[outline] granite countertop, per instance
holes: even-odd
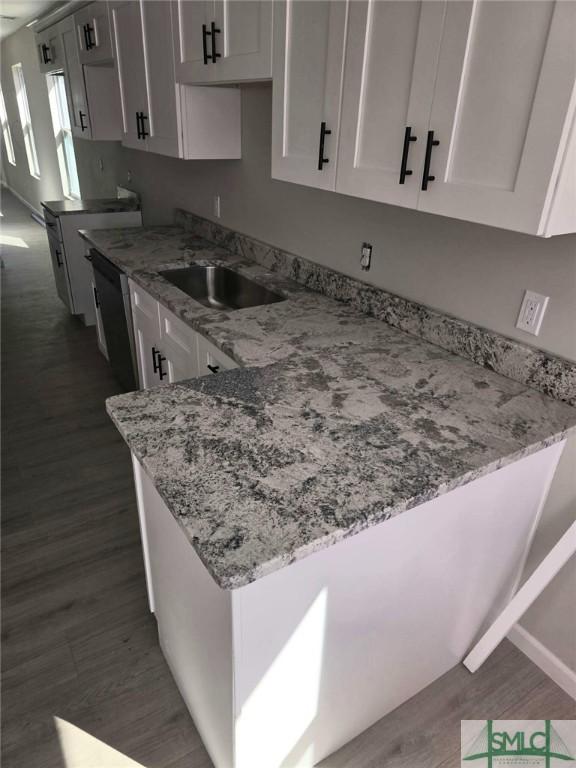
[[[137,198],[127,197],[125,198],[91,199],[86,199],[76,200],[66,199],[54,201],[43,201],[42,206],[55,216],[59,216],[73,214],[126,212],[133,211],[138,211],[141,207],[140,202]]]
[[[169,308],[239,362],[243,368],[174,385],[113,397],[106,403],[111,416],[216,582],[224,589],[238,588],[312,553],[564,438],[576,425],[576,409],[370,317],[345,304],[311,292],[281,276],[176,228],[83,232],[87,240]],[[285,294],[286,302],[232,312],[217,312],[200,306],[158,275],[157,270],[199,261],[224,263]]]

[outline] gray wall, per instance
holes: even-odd
[[[5,183],[25,199],[39,212],[42,200],[55,200],[63,197],[56,152],[56,147],[51,120],[45,74],[39,72],[33,31],[24,27],[1,42],[1,80],[16,158],[16,166],[11,165],[6,159],[2,141],[2,163]],[[83,197],[95,197],[112,196],[116,195],[116,164],[120,149],[119,142],[90,142],[78,139],[75,144],[81,193]],[[30,175],[17,107],[11,65],[22,62],[40,170],[40,180]],[[99,170],[101,158],[104,171]]]
[[[145,224],[172,223],[174,207],[182,207],[212,219],[213,194],[221,195],[221,223],[230,227],[395,292],[576,361],[576,236],[563,236],[547,240],[383,205],[270,179],[271,88],[267,85],[243,87],[243,159],[239,161],[182,161],[125,149],[121,151],[118,180],[142,194]],[[573,610],[576,562],[572,562],[563,570],[523,620],[524,626],[569,666],[576,671],[576,615]],[[576,439],[563,456],[529,559],[527,574],[531,571],[574,518],[576,507],[574,468],[576,464]],[[525,287],[550,296],[550,302],[539,338],[531,337],[515,329],[515,322]],[[370,273],[362,273],[358,264],[361,245],[365,239],[374,245],[374,265]]]

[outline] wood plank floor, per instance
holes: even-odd
[[[104,412],[104,399],[120,390],[96,347],[95,332],[69,316],[55,294],[45,231],[11,195],[3,193],[2,235],[22,239],[28,247],[4,246],[2,322],[2,476],[2,668],[3,672],[2,765],[6,768],[207,768],[212,765],[169,673],[158,646],[154,619],[148,614],[131,468],[127,449]],[[450,768],[459,764],[459,735],[461,718],[575,718],[575,703],[509,643],[504,643],[475,677],[458,667],[322,763],[323,768]]]

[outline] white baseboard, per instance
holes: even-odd
[[[530,633],[517,623],[508,634],[508,639],[548,676],[569,695],[576,700],[576,672],[572,670]]]
[[[44,220],[43,214],[40,212],[20,194],[5,182],[2,182],[2,186],[6,189],[12,194],[24,205],[39,219],[42,221]]]

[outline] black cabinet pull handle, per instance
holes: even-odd
[[[80,110],[79,111],[80,126],[82,131],[86,130],[87,126],[84,122],[84,117],[87,115]]]
[[[61,254],[60,250],[56,249],[55,248],[55,253],[57,264],[59,267],[63,265],[63,261],[60,258]]]
[[[48,45],[44,44],[43,43],[41,47],[42,53],[43,64],[51,63],[52,59],[50,55],[49,56],[50,48]]]
[[[215,365],[207,364],[207,368],[213,373],[215,374],[219,372],[220,366],[219,365]]]
[[[319,149],[318,166],[318,170],[323,170],[323,165],[329,162],[329,158],[324,157],[324,150],[325,138],[327,135],[331,135],[332,131],[326,128],[326,122],[322,121],[321,124],[320,136]]]
[[[141,114],[140,112],[136,112],[137,133],[137,139],[141,139],[142,137],[141,122],[140,124]]]
[[[83,27],[84,36],[85,48],[87,50],[89,50],[89,42],[87,30],[87,26],[86,23]]]
[[[404,184],[406,176],[412,175],[412,170],[407,169],[407,165],[410,145],[410,142],[416,142],[418,137],[411,135],[411,127],[406,127],[405,130],[404,140],[400,173],[399,184]]]
[[[153,367],[153,372],[158,374],[159,368],[156,356],[158,355],[160,358],[160,354],[158,350],[153,346],[151,349],[152,353]]]
[[[211,33],[207,29],[206,24],[202,24],[202,33],[203,55],[203,62],[206,66],[209,60],[207,48],[207,35]]]
[[[211,32],[209,33],[211,36],[211,41],[212,51],[211,58],[213,63],[217,63],[217,59],[222,55],[216,52],[216,34],[221,32],[221,30],[217,28],[214,20],[211,24]]]
[[[142,112],[140,113],[140,117],[141,133],[140,138],[144,139],[149,135],[150,135],[148,131],[147,130],[146,132],[144,120],[148,120],[148,116]]]
[[[95,286],[93,286],[93,293],[94,297],[95,307],[98,308],[100,307],[99,299],[98,298],[98,294],[97,290]]]
[[[163,370],[162,363],[166,360],[165,356],[162,356],[159,352],[158,354],[158,371],[160,380],[164,380],[162,379],[168,374]]]
[[[88,23],[85,28],[86,50],[90,50],[96,46],[95,41],[92,40],[92,33],[95,29]]]
[[[434,131],[428,131],[424,167],[421,190],[426,191],[428,187],[428,182],[435,180],[435,176],[430,174],[430,168],[432,152],[432,148],[440,144],[439,140],[434,140]]]

